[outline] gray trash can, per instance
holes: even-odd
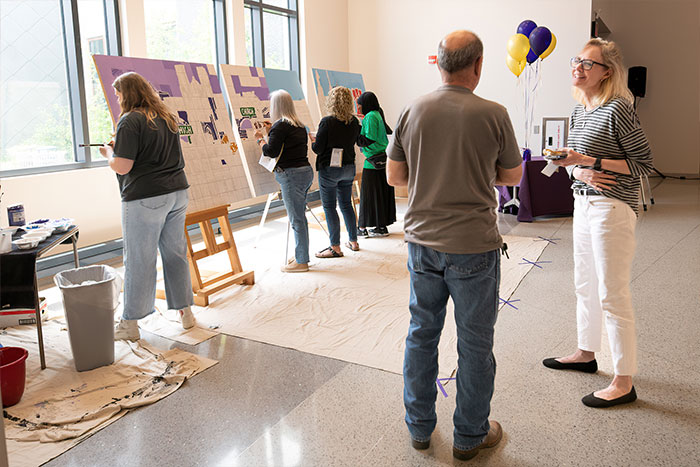
[[[54,276],[54,282],[61,290],[71,347],[77,371],[85,371],[114,363],[114,313],[118,305],[122,282],[121,277],[114,268],[102,264],[63,271]]]

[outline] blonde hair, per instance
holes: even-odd
[[[603,79],[600,84],[600,92],[592,100],[591,104],[596,106],[603,105],[615,97],[620,98],[630,103],[634,103],[634,98],[631,92],[628,88],[627,77],[627,72],[623,64],[623,59],[621,51],[615,42],[603,40],[599,38],[595,38],[588,41],[583,49],[590,47],[596,47],[600,50],[602,57],[602,61],[608,68],[609,76]],[[583,92],[574,86],[572,92],[573,96],[577,102],[585,105],[584,96]]]
[[[354,101],[350,90],[346,87],[340,86],[336,86],[330,90],[326,100],[326,107],[329,114],[337,119],[349,124],[354,117]]]
[[[277,90],[270,94],[270,113],[273,123],[279,120],[282,120],[294,126],[301,127],[305,127],[305,126],[298,117],[291,95],[285,90]]]
[[[148,121],[149,126],[156,128],[155,118],[160,117],[165,121],[170,131],[174,133],[178,133],[178,122],[176,117],[166,106],[149,82],[139,74],[134,72],[127,72],[116,78],[112,85],[117,91],[121,93],[121,100],[120,104],[121,108],[120,118],[127,113],[132,111],[139,112],[145,115]]]

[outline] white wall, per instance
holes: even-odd
[[[349,54],[348,14],[349,8],[353,7],[355,0],[301,0],[299,5],[300,19],[300,40],[302,80],[302,85],[313,117],[317,123],[320,119],[318,104],[311,71],[312,68],[317,68],[341,71],[349,71]]]
[[[501,0],[497,2],[489,0],[350,0],[348,13],[350,40],[350,71],[364,74],[366,88],[376,92],[392,128],[403,106],[419,95],[429,92],[440,85],[440,77],[435,65],[428,65],[427,56],[437,54],[438,43],[445,34],[458,29],[468,29],[478,33],[484,44],[484,65],[482,78],[475,94],[504,104],[508,109],[521,145],[524,140],[524,116],[515,76],[508,69],[505,63],[507,41],[522,20],[529,19],[552,30],[557,38],[556,50],[542,63],[541,74],[542,80],[535,110],[534,125],[541,125],[542,117],[568,117],[574,105],[570,92],[570,78],[569,59],[578,52],[590,36],[591,0]],[[531,135],[532,152],[540,151],[541,135]]]
[[[73,217],[80,228],[79,247],[101,243],[121,237],[120,206],[120,198],[116,177],[113,171],[107,167],[6,178],[2,180],[2,188],[5,193],[3,200],[3,207],[19,203],[24,205],[26,219]],[[4,220],[1,225],[7,225],[7,219],[3,211]],[[66,248],[54,250],[58,253]]]
[[[639,101],[638,113],[654,154],[655,165],[661,172],[671,174],[700,174],[700,0],[593,0],[593,7],[613,33],[607,38],[618,43],[624,55],[626,66],[647,66],[646,97]]]

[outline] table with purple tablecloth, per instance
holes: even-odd
[[[565,169],[561,167],[550,178],[541,173],[547,162],[543,159],[539,158],[523,162],[523,175],[517,193],[519,200],[519,207],[517,220],[523,222],[532,222],[537,216],[565,216],[573,214],[573,194],[571,188],[572,183]],[[512,193],[507,187],[498,186],[499,195],[499,208],[503,208],[504,204],[512,199]]]

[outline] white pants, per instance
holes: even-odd
[[[573,231],[576,294],[577,304],[578,347],[582,350],[599,353],[601,347],[603,316],[605,321],[614,367],[615,375],[634,375],[637,371],[636,341],[634,317],[630,288],[631,265],[634,257],[636,216],[632,209],[622,201],[602,196],[577,196],[575,200]]]

